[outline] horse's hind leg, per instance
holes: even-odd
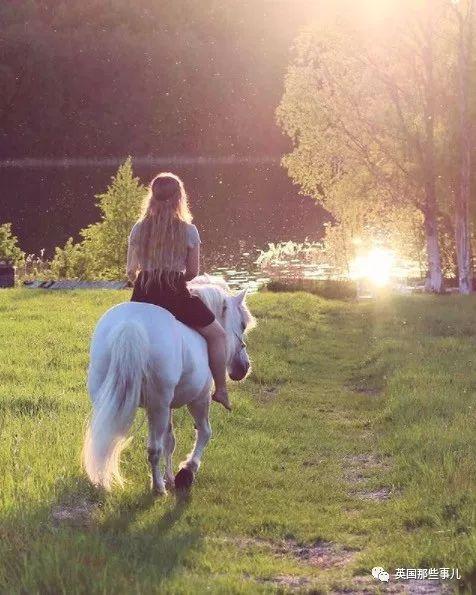
[[[195,421],[196,433],[196,439],[194,447],[187,459],[180,464],[180,470],[175,478],[175,484],[177,488],[188,488],[192,484],[195,475],[199,468],[203,451],[210,439],[212,434],[209,419],[209,410],[210,402],[207,394],[207,398],[202,400],[188,404],[188,408]]]
[[[175,485],[174,481],[173,464],[172,458],[175,448],[175,437],[173,427],[172,416],[172,412],[170,412],[170,419],[167,433],[165,439],[165,457],[166,461],[165,474],[165,483],[167,488],[172,489]]]
[[[147,412],[149,424],[148,453],[148,459],[151,467],[152,479],[152,488],[155,494],[161,495],[166,493],[165,483],[160,468],[160,459],[164,452],[165,441],[169,425],[170,415],[169,401],[167,398],[167,405],[159,404],[155,401],[147,404]]]

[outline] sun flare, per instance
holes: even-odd
[[[393,251],[381,248],[375,248],[367,253],[356,257],[351,264],[350,277],[355,280],[366,280],[378,287],[384,287],[390,282],[394,265],[395,255]]]

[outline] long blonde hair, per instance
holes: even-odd
[[[188,200],[182,180],[175,173],[163,172],[153,178],[150,184],[148,193],[143,201],[141,215],[138,221],[137,250],[138,259],[142,269],[146,268],[152,271],[148,276],[147,285],[154,281],[161,283],[164,279],[173,285],[176,276],[170,274],[176,262],[184,260],[187,249],[186,230],[187,224],[191,223],[192,217],[188,204]]]

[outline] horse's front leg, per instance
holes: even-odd
[[[186,489],[190,487],[199,468],[203,451],[210,439],[212,433],[209,421],[209,413],[210,401],[209,390],[200,399],[187,405],[188,408],[195,422],[196,432],[196,441],[193,449],[185,461],[180,464],[180,469],[175,478],[175,486],[179,489]]]

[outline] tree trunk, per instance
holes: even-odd
[[[426,236],[428,272],[425,287],[426,291],[440,293],[444,292],[439,241],[437,214],[437,200],[435,166],[435,142],[434,138],[435,106],[434,58],[433,49],[434,34],[433,25],[433,15],[431,3],[427,0],[427,14],[428,18],[424,32],[426,42],[422,50],[425,74],[424,81],[424,113],[425,117],[424,128],[424,146],[423,150],[425,202],[424,213],[424,223]]]
[[[441,266],[441,261],[436,213],[434,208],[427,208],[424,214],[424,221],[426,240],[427,262],[427,267],[428,271],[425,286],[426,292],[439,293],[443,293],[444,289],[443,282],[443,278]]]
[[[460,170],[459,188],[456,193],[455,218],[455,238],[458,269],[459,293],[464,294],[472,293],[472,277],[470,239],[469,205],[470,197],[471,149],[471,121],[469,115],[469,97],[470,58],[472,35],[473,1],[469,0],[466,17],[455,7],[459,28],[458,66],[459,102]]]
[[[455,219],[455,232],[456,250],[458,269],[459,292],[462,294],[468,294],[472,292],[472,274],[471,265],[470,242],[469,215],[468,200],[461,196],[461,194],[466,193],[469,199],[469,180],[468,185],[464,184],[464,187],[460,188],[460,195],[456,208]]]

